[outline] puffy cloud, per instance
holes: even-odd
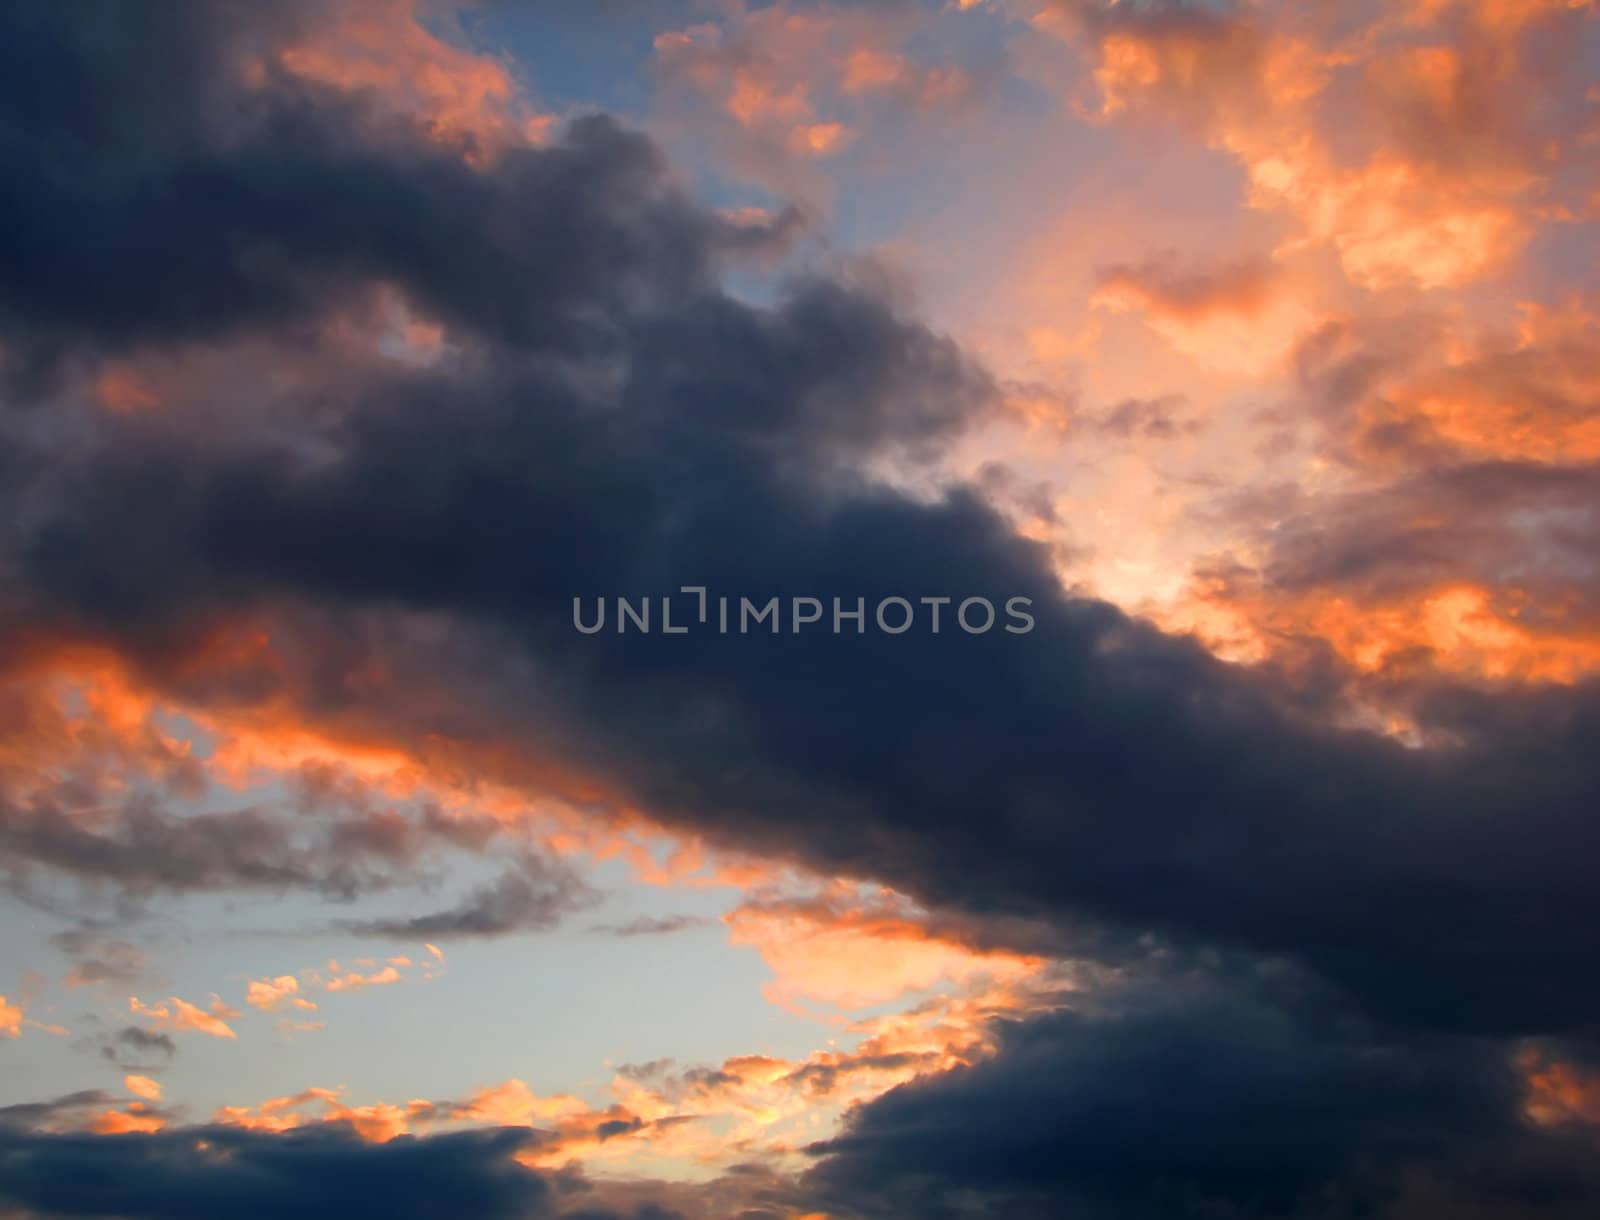
[[[341,7],[330,22],[313,23],[273,49],[270,57],[246,62],[246,74],[264,76],[274,71],[352,94],[378,98],[384,107],[417,120],[431,136],[475,159],[488,159],[503,149],[544,139],[555,120],[531,107],[506,65],[494,57],[474,54],[430,31],[423,17],[438,18],[438,13],[424,13],[418,0],[367,0]]]
[[[263,1011],[273,1011],[286,1003],[298,1009],[313,1010],[317,1007],[314,1002],[298,994],[300,990],[299,980],[293,974],[253,980],[248,983],[246,1003]]]
[[[540,313],[539,295],[509,285],[568,285],[624,298],[637,286],[630,222],[653,227],[660,249],[700,250],[765,243],[768,233],[740,228],[674,198],[647,143],[595,118],[574,125],[581,138],[553,154],[513,145],[481,170],[429,140],[430,117],[418,129],[372,114],[373,91],[337,73],[250,72],[248,62],[263,53],[293,52],[306,12],[293,5],[258,13],[237,8],[226,21],[188,5],[165,10],[158,35],[126,14],[108,14],[104,36],[91,44],[45,10],[13,15],[8,41],[18,55],[49,56],[51,73],[7,73],[5,172],[30,178],[36,191],[7,214],[9,276],[0,303],[13,356],[30,368],[89,337],[102,349],[200,332],[216,335],[331,310],[363,282],[382,278],[440,321],[503,328],[533,342],[586,330],[582,310]],[[655,205],[629,217],[589,207],[581,195],[558,202],[550,187],[584,181],[653,195]],[[110,152],[114,143],[134,153],[129,175],[81,173],[79,167]],[[101,237],[92,257],[68,236],[89,216],[99,217]],[[134,65],[161,81],[160,89],[119,88]],[[188,184],[174,191],[140,193],[134,177]],[[395,176],[376,196],[356,188],[373,174]],[[361,28],[382,29],[384,20],[363,10]],[[542,217],[526,211],[536,198],[554,206]],[[558,163],[570,164],[575,176],[546,173]],[[677,264],[686,273],[701,269],[692,255]],[[440,226],[451,215],[466,223],[454,232]],[[58,96],[78,96],[79,108],[61,107]],[[371,210],[370,197],[383,200],[383,217]]]
[[[1360,674],[1411,680],[1442,672],[1462,679],[1577,682],[1600,666],[1600,587],[1591,561],[1598,513],[1592,436],[1596,415],[1591,312],[1575,303],[1563,309],[1529,308],[1512,332],[1416,319],[1332,323],[1307,340],[1299,355],[1301,396],[1318,451],[1339,476],[1322,492],[1286,488],[1263,496],[1223,497],[1221,515],[1243,530],[1238,547],[1201,565],[1194,598],[1218,616],[1200,624],[1218,642],[1249,658],[1325,648]]]
[[[1307,241],[1328,243],[1351,281],[1370,289],[1453,286],[1497,272],[1527,243],[1539,218],[1568,219],[1581,215],[1594,179],[1564,168],[1585,140],[1579,5],[1528,5],[1509,20],[1505,5],[1416,5],[1403,15],[1395,6],[1357,5],[1340,14],[1288,5],[1105,4],[1097,0],[1066,0],[1041,6],[1035,25],[1086,49],[1097,96],[1085,108],[1107,121],[1158,115],[1189,126],[1243,164],[1253,206],[1289,211]]]

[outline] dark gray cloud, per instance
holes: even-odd
[[[623,938],[646,936],[669,935],[680,931],[715,925],[717,921],[707,917],[680,915],[655,917],[642,916],[617,924],[596,925],[590,931]]]
[[[493,1220],[520,1220],[557,1214],[545,1178],[517,1163],[514,1154],[538,1141],[538,1134],[526,1129],[504,1129],[367,1143],[342,1126],[328,1125],[273,1136],[231,1128],[194,1128],[137,1136],[52,1135],[10,1130],[0,1131],[0,1199],[33,1215],[53,1217],[116,1217],[132,1220],[275,1216],[289,1210],[309,1218],[378,1214],[405,1220],[457,1215]]]
[[[315,6],[169,5],[153,16],[135,5],[107,3],[82,20],[46,5],[7,6],[0,92],[0,172],[31,187],[0,204],[0,320],[29,363],[78,347],[120,348],[319,316],[374,279],[395,283],[431,312],[531,347],[607,344],[604,313],[665,289],[681,294],[705,285],[709,253],[770,241],[772,230],[740,228],[677,197],[647,140],[598,117],[578,122],[571,140],[551,154],[508,151],[487,172],[467,166],[458,147],[441,147],[392,115],[374,114],[362,99],[280,72],[271,54],[317,20]],[[240,85],[252,65],[269,78],[253,89]]]
[[[147,1066],[140,1068],[140,1062],[158,1054],[169,1061],[177,1055],[177,1044],[169,1035],[150,1031],[138,1026],[126,1026],[115,1033],[102,1036],[100,1051],[101,1056],[123,1068],[137,1068],[144,1071],[152,1070]]]
[[[1194,433],[1201,428],[1200,421],[1184,417],[1185,400],[1176,394],[1153,398],[1128,398],[1115,403],[1090,422],[1100,432],[1123,439],[1162,440]]]
[[[767,1172],[752,1169],[702,1184],[591,1181],[571,1166],[551,1174],[526,1168],[515,1158],[546,1137],[530,1128],[503,1128],[366,1142],[344,1123],[320,1124],[279,1134],[222,1126],[175,1127],[158,1133],[109,1136],[29,1130],[23,1123],[115,1100],[92,1092],[38,1107],[15,1107],[15,1122],[0,1111],[0,1205],[29,1220],[190,1220],[279,1216],[287,1210],[314,1220],[380,1215],[398,1220],[435,1220],[442,1216],[495,1220],[721,1220],[790,1189]]]
[[[566,914],[596,901],[598,897],[565,865],[532,857],[490,883],[475,888],[457,904],[439,911],[407,918],[340,921],[340,929],[358,934],[424,940],[495,936],[554,928]]]
[[[0,870],[17,883],[44,869],[132,896],[236,889],[309,890],[340,901],[390,889],[426,878],[443,855],[453,850],[481,851],[503,836],[499,825],[445,818],[431,805],[416,809],[342,807],[311,819],[255,806],[196,813],[169,811],[157,793],[142,794],[109,809],[90,791],[13,793],[0,778],[0,846],[6,855]],[[127,976],[138,967],[135,948],[70,931],[57,939],[62,948],[79,957],[81,982],[105,981]],[[570,868],[550,858],[523,850],[523,877],[537,880],[552,909],[577,902],[582,887]]]
[[[1487,1217],[1580,1217],[1600,1206],[1600,1183],[1586,1132],[1538,1129],[1521,1116],[1522,1084],[1500,1047],[1484,1040],[1385,1033],[1319,997],[1267,996],[1247,987],[1168,977],[1146,991],[1088,1000],[1087,1008],[1004,1026],[996,1059],[900,1087],[856,1110],[842,1135],[815,1150],[825,1157],[808,1181],[831,1214],[852,1217],[1084,1217],[1088,1220],[1158,1220],[1163,1217],[1385,1217],[1424,1220],[1462,1214]]]
[[[11,1104],[0,1108],[0,1128],[8,1127],[25,1130],[65,1118],[74,1119],[94,1110],[114,1106],[120,1099],[104,1090],[82,1090],[47,1101]]]
[[[1521,613],[1531,628],[1560,623],[1563,614],[1577,626],[1600,613],[1600,518],[1600,472],[1590,463],[1559,465],[1528,461],[1489,460],[1438,465],[1361,494],[1291,505],[1259,532],[1267,554],[1259,577],[1271,589],[1290,596],[1333,590],[1377,600],[1400,598],[1459,582],[1514,591],[1528,603]]]

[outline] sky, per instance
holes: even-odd
[[[1578,1220],[1600,1214],[1600,23],[1585,0],[633,0],[22,3],[0,10],[0,1077],[0,1220],[333,1220]]]

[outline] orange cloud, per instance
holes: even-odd
[[[111,1135],[134,1133],[151,1133],[163,1129],[167,1122],[166,1117],[135,1101],[121,1111],[107,1110],[95,1116],[88,1124],[88,1130],[96,1134]]]
[[[407,1133],[412,1123],[434,1111],[432,1103],[415,1099],[404,1107],[383,1103],[360,1106],[347,1106],[342,1099],[342,1090],[311,1088],[298,1093],[269,1099],[256,1107],[226,1106],[219,1108],[213,1115],[213,1122],[256,1130],[275,1132],[289,1130],[315,1122],[348,1122],[361,1138],[375,1142],[384,1142]],[[307,1109],[314,1106],[322,1108],[319,1114],[307,1114]]]
[[[975,81],[962,65],[952,61],[928,62],[911,50],[912,38],[929,16],[904,7],[811,7],[781,3],[759,6],[725,5],[719,19],[660,34],[655,41],[656,59],[670,97],[690,103],[699,126],[710,129],[739,170],[790,192],[798,165],[827,158],[868,135],[882,120],[907,114],[951,112],[975,95]]]
[[[1512,334],[1488,334],[1456,340],[1447,360],[1380,384],[1364,400],[1355,422],[1358,445],[1382,459],[1386,437],[1398,437],[1401,444],[1451,450],[1460,456],[1562,463],[1600,460],[1600,317],[1577,301],[1558,307],[1524,304],[1520,323]]]
[[[159,405],[161,401],[159,393],[134,370],[124,365],[112,365],[103,370],[95,383],[95,393],[98,400],[108,410],[119,412],[129,412],[147,409]]]
[[[236,1033],[225,1021],[240,1016],[239,1011],[228,1006],[217,995],[212,995],[209,1009],[202,1009],[177,997],[151,1005],[145,1004],[136,997],[129,997],[129,1009],[133,1014],[147,1018],[155,1029],[192,1031],[223,1039],[236,1039]]]
[[[1543,1126],[1551,1126],[1575,1123],[1600,1126],[1600,1072],[1587,1071],[1574,1064],[1560,1061],[1541,1049],[1531,1048],[1519,1055],[1518,1066],[1523,1074],[1526,1091],[1523,1110],[1531,1120]]]
[[[136,1074],[129,1074],[124,1077],[124,1085],[128,1091],[144,1101],[152,1102],[161,1100],[162,1095],[162,1089],[159,1083],[150,1077]]]
[[[1280,270],[1267,260],[1249,259],[1209,267],[1185,268],[1169,256],[1139,264],[1110,266],[1099,273],[1092,304],[1116,312],[1142,310],[1150,326],[1180,352],[1215,368],[1254,375],[1279,366],[1313,318],[1309,310],[1292,296]]]
[[[626,1157],[630,1170],[651,1162],[664,1171],[682,1160],[704,1168],[726,1167],[731,1161],[756,1156],[803,1167],[806,1145],[831,1133],[847,1109],[927,1073],[942,1072],[986,1057],[994,1052],[993,1018],[1054,1006],[1059,983],[1038,978],[1009,984],[983,983],[968,994],[936,997],[904,1013],[847,1024],[855,1043],[846,1049],[832,1044],[803,1058],[791,1060],[768,1055],[733,1056],[712,1067],[677,1071],[668,1063],[623,1069],[612,1083],[621,1107],[645,1120],[646,1148],[596,1148],[590,1155],[601,1160]]]
[[[735,35],[712,23],[659,35],[654,43],[658,61],[669,79],[683,83],[708,98],[743,131],[771,145],[800,155],[825,156],[842,146],[848,134],[844,123],[820,117],[813,91],[816,78],[798,68],[803,46],[812,52],[827,26],[819,16],[785,12],[779,7],[770,14],[746,19],[748,24]]]
[[[1057,1002],[1059,981],[1028,975],[1003,984],[987,980],[967,994],[936,997],[907,1012],[843,1025],[855,1043],[849,1048],[831,1045],[797,1060],[762,1054],[733,1056],[713,1066],[676,1071],[670,1061],[619,1070],[611,1084],[612,1101],[594,1104],[569,1094],[541,1095],[519,1078],[480,1088],[461,1100],[350,1104],[342,1089],[312,1088],[249,1105],[224,1106],[214,1113],[215,1122],[277,1132],[324,1121],[350,1123],[363,1139],[383,1142],[405,1134],[451,1126],[536,1126],[544,1135],[521,1155],[526,1164],[549,1169],[581,1156],[585,1164],[625,1172],[700,1177],[754,1157],[803,1166],[805,1145],[830,1134],[848,1107],[924,1074],[973,1062],[994,1052],[993,1019],[1051,1007]]]
[[[1041,960],[1009,953],[980,951],[942,938],[930,930],[912,905],[885,891],[864,901],[842,892],[811,901],[750,901],[726,916],[732,944],[755,946],[777,977],[768,994],[778,1003],[789,1005],[804,997],[844,1008],[867,1008],[943,982],[965,984],[980,976],[1002,980],[1031,974],[1044,966]]]
[[[1299,422],[1314,447],[1294,491],[1235,497],[1244,534],[1220,559],[1201,559],[1186,597],[1154,613],[1169,629],[1194,631],[1215,650],[1235,660],[1286,659],[1327,648],[1363,678],[1398,679],[1431,673],[1494,681],[1573,682],[1600,671],[1600,619],[1592,571],[1594,466],[1600,455],[1600,320],[1588,304],[1576,300],[1557,306],[1522,305],[1514,327],[1473,325],[1458,315],[1356,318],[1325,325],[1303,344],[1295,359],[1306,412]],[[1226,506],[1218,514],[1223,530],[1235,525]]]
[[[297,994],[300,989],[299,982],[292,974],[250,981],[247,991],[247,1003],[263,1011],[273,1011],[285,1003],[302,1010],[316,1010],[316,1003]]]
[[[553,117],[537,112],[526,102],[507,68],[497,60],[472,53],[439,38],[421,23],[416,0],[366,0],[337,7],[335,19],[310,31],[305,39],[279,49],[276,64],[290,75],[378,100],[389,109],[417,120],[440,141],[459,147],[473,160],[482,160],[511,145],[543,142],[554,124]]]
[[[465,1101],[451,1107],[450,1116],[455,1119],[498,1125],[533,1125],[574,1117],[588,1112],[588,1105],[575,1097],[565,1094],[540,1098],[523,1080],[512,1078],[498,1085],[480,1089]]]
[[[323,985],[326,991],[333,992],[357,990],[369,987],[390,985],[400,982],[402,977],[398,969],[391,965],[364,975],[357,970],[353,970],[341,973],[338,962],[329,962],[330,976]]]
[[[20,1037],[24,1014],[24,1009],[17,1005],[9,1003],[5,995],[0,994],[0,1037],[12,1039]]]
[[[1048,7],[1035,24],[1086,48],[1098,97],[1084,109],[1102,122],[1149,115],[1177,120],[1244,165],[1252,207],[1286,210],[1300,222],[1301,240],[1329,245],[1351,281],[1368,289],[1451,287],[1497,272],[1528,242],[1537,207],[1553,218],[1573,211],[1558,199],[1583,196],[1588,188],[1562,183],[1554,168],[1583,141],[1587,120],[1571,101],[1583,69],[1576,53],[1555,57],[1520,32],[1537,17],[1560,19],[1561,5],[1481,5],[1446,14],[1442,5],[1415,9],[1399,22],[1381,13],[1366,26],[1322,25],[1315,10],[1248,8],[1224,14],[1201,8],[1143,8],[1082,1]],[[1435,22],[1450,22],[1433,43],[1417,45],[1417,37]]]

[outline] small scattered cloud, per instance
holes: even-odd
[[[129,998],[129,1010],[136,1015],[144,1017],[153,1023],[147,1028],[156,1030],[191,1031],[222,1039],[235,1039],[237,1035],[227,1021],[238,1017],[240,1013],[213,994],[208,1007],[204,1009],[174,996],[153,1004],[147,1004],[135,997]]]

